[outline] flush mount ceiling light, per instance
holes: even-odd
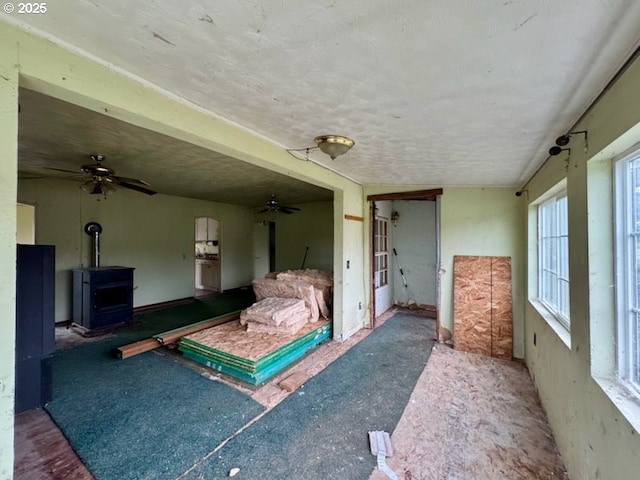
[[[321,135],[314,139],[316,146],[297,149],[287,149],[288,153],[297,158],[302,159],[294,152],[305,152],[304,160],[310,161],[309,152],[315,149],[319,149],[324,153],[330,156],[332,160],[346,153],[355,145],[355,141],[345,136],[339,135]]]
[[[354,140],[344,136],[338,135],[323,135],[315,138],[314,141],[319,149],[324,153],[330,156],[333,161],[335,158],[348,152],[355,144]]]

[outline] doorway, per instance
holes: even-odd
[[[222,291],[221,284],[221,252],[220,237],[221,225],[219,220],[208,217],[197,217],[195,220],[195,259],[194,257],[195,287],[194,296],[198,297],[210,295]]]
[[[254,222],[253,231],[253,255],[254,259],[253,278],[263,278],[267,273],[275,271],[275,222],[272,221]]]
[[[434,318],[438,324],[440,247],[439,220],[439,200],[442,189],[374,195],[366,197],[370,201],[371,289],[371,325],[375,327],[377,318],[393,306],[405,307]]]

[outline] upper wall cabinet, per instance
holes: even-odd
[[[219,229],[219,222],[214,219],[206,217],[197,217],[196,220],[196,241],[218,241]]]

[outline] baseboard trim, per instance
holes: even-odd
[[[195,297],[185,297],[187,298],[178,299],[162,302],[135,307],[133,309],[134,314],[175,306],[191,303],[195,301]]]

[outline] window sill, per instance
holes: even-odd
[[[621,384],[619,380],[609,377],[603,377],[593,376],[595,381],[623,416],[630,424],[637,434],[640,434],[640,398],[632,393]]]
[[[571,349],[571,332],[561,323],[556,319],[542,303],[535,299],[529,299],[530,304],[535,308],[538,313],[562,341],[570,351]]]

